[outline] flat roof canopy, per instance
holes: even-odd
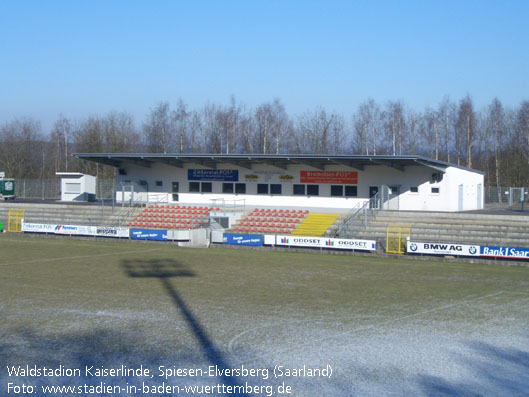
[[[229,155],[221,154],[169,154],[147,153],[75,153],[74,156],[80,159],[116,167],[121,167],[127,163],[149,168],[154,163],[161,163],[181,168],[186,164],[199,164],[207,168],[216,169],[219,164],[228,164],[252,170],[252,165],[263,164],[286,170],[288,166],[296,164],[308,166],[320,170],[324,170],[327,165],[340,165],[359,170],[363,170],[365,166],[374,165],[381,165],[404,171],[406,166],[423,166],[444,173],[449,166],[466,169],[470,169],[445,162],[426,158],[421,156],[397,156],[379,155],[375,156],[357,155],[286,155],[246,154]],[[475,170],[470,170],[475,172],[483,173]]]

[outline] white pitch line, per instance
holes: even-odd
[[[9,263],[0,263],[0,266],[6,266],[15,265],[36,263],[45,262],[55,261],[59,260],[80,259],[98,257],[106,256],[121,255],[137,253],[142,253],[156,251],[160,248],[152,248],[154,249],[142,250],[138,250],[118,252],[109,253],[101,254],[85,255],[79,256],[63,257],[44,259],[40,259],[36,260],[19,262]]]
[[[503,293],[508,294],[514,294],[529,295],[529,292],[525,292],[511,291],[503,291]]]

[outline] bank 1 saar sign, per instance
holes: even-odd
[[[358,185],[358,172],[352,171],[351,172],[347,171],[300,171],[300,183],[306,183],[329,184],[341,184]]]

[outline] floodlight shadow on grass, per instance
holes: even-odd
[[[189,277],[194,277],[196,274],[177,262],[171,259],[157,259],[146,261],[134,260],[122,260],[122,266],[128,276],[135,278],[166,278]]]
[[[140,278],[159,278],[162,285],[169,296],[174,302],[176,307],[182,314],[210,362],[218,367],[221,373],[220,377],[225,385],[231,386],[238,390],[240,386],[235,377],[230,377],[225,375],[225,370],[231,368],[213,342],[203,327],[179,294],[177,290],[171,283],[170,278],[189,277],[196,277],[195,273],[172,259],[154,259],[149,261],[139,260],[122,260],[122,266],[129,277]],[[231,394],[244,396],[248,394],[243,392]]]

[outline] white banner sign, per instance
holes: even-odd
[[[27,223],[23,221],[22,226],[22,232],[46,233],[68,235],[80,235],[91,236],[112,237],[129,238],[129,228],[117,227],[82,226],[80,225],[66,225],[44,224]]]
[[[96,227],[91,227],[96,230],[94,231],[94,235],[99,236],[107,237],[128,238],[129,236],[129,228],[119,227],[103,227],[100,226]]]
[[[435,255],[477,256],[480,256],[480,246],[474,245],[451,244],[441,243],[426,243],[412,242],[408,241],[407,246],[407,253],[415,253]]]
[[[361,250],[374,251],[376,248],[376,241],[372,240],[358,240],[346,239],[326,238],[328,239],[323,239],[325,244],[324,248],[342,249],[353,250]]]
[[[57,225],[46,224],[42,224],[30,223],[22,222],[22,231],[25,232],[46,233],[55,233],[55,229]]]
[[[276,245],[283,246],[289,246],[308,247],[317,248],[334,249],[357,250],[361,250],[374,251],[376,248],[376,242],[373,240],[362,240],[340,239],[332,238],[312,237],[290,236],[276,236]],[[266,235],[265,237],[265,243],[266,241]]]

